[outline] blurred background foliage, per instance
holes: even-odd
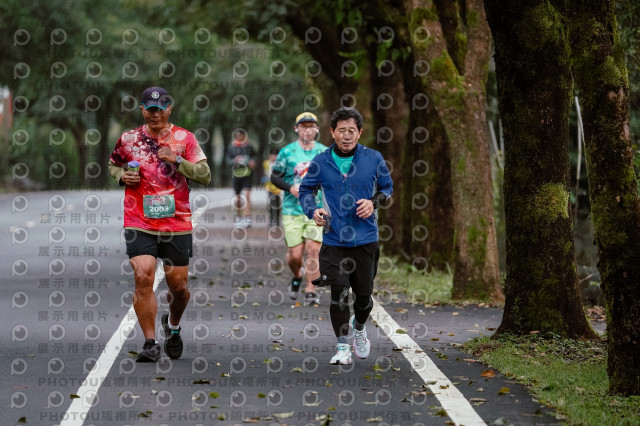
[[[225,150],[234,128],[246,128],[261,157],[295,139],[293,117],[307,109],[321,116],[320,141],[329,145],[328,116],[342,102],[341,94],[353,93],[365,118],[372,117],[372,73],[386,58],[395,61],[410,56],[410,48],[395,39],[380,40],[371,29],[380,30],[379,14],[352,0],[283,0],[274,2],[219,0],[211,3],[204,0],[105,0],[98,2],[59,0],[22,2],[18,0],[4,0],[0,5],[0,44],[3,54],[0,64],[0,84],[11,97],[3,103],[0,140],[2,146],[0,192],[32,190],[114,188],[106,168],[109,155],[120,133],[143,123],[137,105],[142,89],[156,85],[167,88],[176,101],[171,121],[194,132],[212,167],[214,188],[230,185],[229,169],[224,163]],[[630,125],[636,161],[636,172],[640,171],[638,140],[640,133],[640,4],[632,0],[617,0],[618,22],[628,64],[631,106]],[[571,146],[573,203],[577,203],[576,222],[577,250],[578,264],[595,266],[596,260],[592,238],[587,176],[583,160],[580,176],[575,175],[578,162],[576,119],[574,111]],[[499,117],[495,76],[490,63],[487,84],[487,119],[493,123],[498,150],[493,150],[495,215],[502,252],[504,239],[502,215]],[[319,68],[314,59],[330,54],[352,63],[353,69]],[[338,28],[354,28],[360,34],[357,44],[335,39]],[[372,145],[377,129],[370,129],[362,141]],[[386,14],[386,21],[407,19],[401,15]],[[309,41],[320,34],[321,42]]]

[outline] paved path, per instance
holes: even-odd
[[[264,210],[265,192],[255,191],[254,225],[247,231],[233,229],[230,214],[230,190],[192,192],[196,223],[190,285],[192,299],[183,320],[184,356],[175,362],[164,357],[158,364],[135,364],[129,351],[139,351],[143,340],[130,305],[133,283],[121,236],[121,191],[9,194],[0,196],[0,233],[5,243],[0,271],[6,296],[0,302],[12,333],[0,336],[0,360],[5,367],[1,424],[19,424],[20,418],[37,425],[148,425],[271,424],[403,425],[488,424],[551,424],[556,421],[550,410],[533,401],[525,389],[499,374],[490,379],[481,375],[488,368],[458,349],[460,344],[472,337],[491,333],[501,320],[501,310],[484,307],[426,307],[409,305],[402,295],[380,290],[368,330],[372,346],[371,356],[350,366],[332,366],[327,363],[336,349],[328,314],[328,293],[323,289],[321,307],[304,307],[285,296],[291,275],[285,264],[285,249],[280,232],[269,232]],[[160,304],[158,318],[166,309],[166,285],[159,274],[156,285]],[[502,387],[510,388],[507,394],[497,395]],[[163,342],[160,327],[156,337]]]

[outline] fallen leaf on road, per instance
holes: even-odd
[[[507,387],[503,387],[498,391],[498,395],[503,395],[508,394],[510,393],[510,389]]]
[[[482,372],[481,376],[484,377],[492,378],[495,377],[495,372],[491,370],[486,370]]]
[[[293,416],[295,412],[287,412],[285,413],[273,413],[274,417],[278,418],[279,419],[283,419],[293,417]]]

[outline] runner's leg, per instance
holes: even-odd
[[[304,243],[288,248],[287,257],[288,266],[289,266],[295,278],[301,278],[302,276],[303,257],[304,247]]]
[[[185,310],[190,299],[190,293],[188,287],[188,266],[173,266],[165,264],[165,275],[169,291],[169,309],[170,313],[169,320],[171,324],[175,326],[179,325],[182,315]]]
[[[156,297],[153,290],[153,285],[155,280],[156,258],[150,255],[140,255],[129,259],[134,271],[135,282],[134,301],[133,305],[145,339],[155,339],[155,318],[157,311],[157,304]]]
[[[349,296],[349,287],[341,285],[331,285],[331,294],[330,317],[333,329],[335,334],[338,339],[338,343],[346,343],[346,339],[348,335],[350,312],[348,300]]]
[[[307,239],[304,244],[305,246],[306,255],[305,259],[306,285],[305,292],[314,292],[316,291],[315,287],[312,282],[320,276],[318,256],[322,243]]]

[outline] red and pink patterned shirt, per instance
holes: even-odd
[[[206,158],[195,137],[192,133],[180,127],[172,125],[169,136],[163,137],[160,141],[147,133],[144,125],[122,134],[117,143],[110,157],[111,162],[120,167],[124,166],[130,161],[137,160],[140,164],[139,174],[141,179],[139,184],[134,186],[126,186],[124,202],[124,228],[133,227],[158,232],[183,232],[192,230],[191,213],[189,198],[189,180],[177,170],[178,165],[161,160],[158,156],[158,151],[161,146],[169,146],[176,155],[180,155],[189,162],[196,163]],[[142,203],[146,196],[173,196],[175,203],[175,215],[171,217],[154,218],[146,216]]]

